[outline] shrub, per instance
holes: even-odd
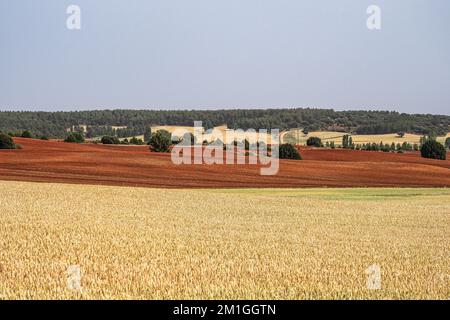
[[[120,140],[117,137],[113,136],[103,136],[101,140],[101,143],[104,144],[120,144]]]
[[[31,131],[26,130],[22,132],[21,137],[24,138],[32,138],[32,136],[30,132]]]
[[[390,149],[392,152],[396,151],[396,146],[394,142],[393,141],[390,147]]]
[[[40,140],[49,140],[49,139],[46,135],[42,135],[41,137],[40,135]]]
[[[344,135],[342,138],[342,148],[347,149],[349,146],[349,135]]]
[[[16,146],[13,140],[9,135],[2,133],[0,133],[0,149],[15,149],[16,147]]]
[[[440,143],[435,140],[427,140],[422,146],[420,152],[421,150],[421,153],[422,157],[427,158],[443,160],[447,159],[446,158],[446,151],[444,146]]]
[[[287,159],[300,160],[302,159],[299,152],[298,151],[293,144],[281,144],[279,148],[279,158],[282,159]]]
[[[405,136],[405,132],[399,132],[397,133],[398,137],[403,138]]]
[[[66,138],[64,141],[66,142],[73,143],[82,143],[84,142],[84,138],[82,134],[77,132],[71,132]]]
[[[158,130],[157,132],[152,134],[151,137],[149,144],[150,146],[150,150],[156,152],[168,152],[170,151],[170,147],[172,144],[171,138],[171,134],[168,131],[164,130]]]
[[[372,143],[370,149],[372,151],[379,151],[379,144],[375,143]]]
[[[129,142],[131,144],[138,145],[142,145],[145,143],[141,140],[143,139],[139,139],[135,137],[132,137]]]
[[[312,137],[308,138],[306,143],[307,145],[308,146],[321,147],[323,146],[322,143],[321,139],[318,137]]]

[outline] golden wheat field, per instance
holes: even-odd
[[[306,135],[299,129],[293,129],[281,134],[282,141],[285,143],[292,143],[305,145],[308,138],[313,137],[320,137],[323,143],[330,142],[334,142],[336,146],[340,146],[342,143],[342,137],[347,133],[327,131],[320,131],[310,132]],[[402,138],[395,133],[388,134],[366,135],[351,134],[352,139],[355,144],[379,143],[382,142],[389,145],[393,143],[398,144],[402,144],[405,142],[412,144],[420,144],[421,135],[406,133]],[[439,136],[436,140],[444,145],[446,139],[450,137],[450,132],[445,136]]]
[[[0,299],[211,299],[328,299],[411,299],[448,299],[450,294],[450,189],[311,189],[177,190],[13,182],[0,182]],[[377,264],[381,271],[381,290],[368,289],[366,269]],[[72,266],[77,266],[81,273],[79,287],[68,287],[68,275]]]

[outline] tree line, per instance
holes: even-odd
[[[0,112],[0,130],[12,134],[28,130],[39,136],[46,136],[50,138],[66,138],[68,129],[74,126],[87,125],[86,138],[106,135],[122,137],[129,137],[144,134],[151,125],[169,125],[192,126],[194,121],[201,121],[206,129],[224,124],[233,129],[276,129],[285,130],[295,128],[302,128],[306,131],[337,131],[361,134],[380,134],[398,132],[445,135],[450,129],[450,116],[423,114],[409,114],[387,111],[337,111],[330,109],[294,108],[290,109],[242,109],[220,110],[107,110],[64,112],[14,112],[6,111]],[[125,126],[128,128],[113,129],[112,126]]]

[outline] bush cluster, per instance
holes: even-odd
[[[103,136],[101,140],[101,143],[104,144],[120,144],[120,140],[117,137],[113,136]]]
[[[440,143],[435,140],[430,139],[425,142],[422,146],[420,152],[421,150],[421,153],[422,157],[427,158],[442,160],[446,160],[446,151],[444,146]]]
[[[16,149],[17,147],[17,146],[14,142],[11,136],[8,135],[0,132],[0,149]]]
[[[301,160],[302,159],[300,154],[295,146],[291,144],[283,144],[279,146],[279,157],[280,159],[284,159]]]
[[[72,132],[68,134],[68,135],[64,141],[70,143],[82,143],[85,141],[84,136],[80,133],[76,132]]]
[[[153,133],[152,133],[149,144],[150,146],[150,150],[154,152],[169,152],[172,144],[171,135],[168,131],[164,130],[158,130],[157,132]]]
[[[318,137],[309,137],[306,142],[307,146],[322,147],[323,147],[323,145],[321,139]]]

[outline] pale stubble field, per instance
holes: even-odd
[[[272,299],[432,299],[448,299],[450,295],[450,189],[264,189],[207,190],[161,189],[15,182],[0,182],[0,299]],[[381,290],[368,290],[366,269],[375,263],[381,269]],[[81,273],[81,290],[69,290],[67,284],[69,266],[79,266]]]

